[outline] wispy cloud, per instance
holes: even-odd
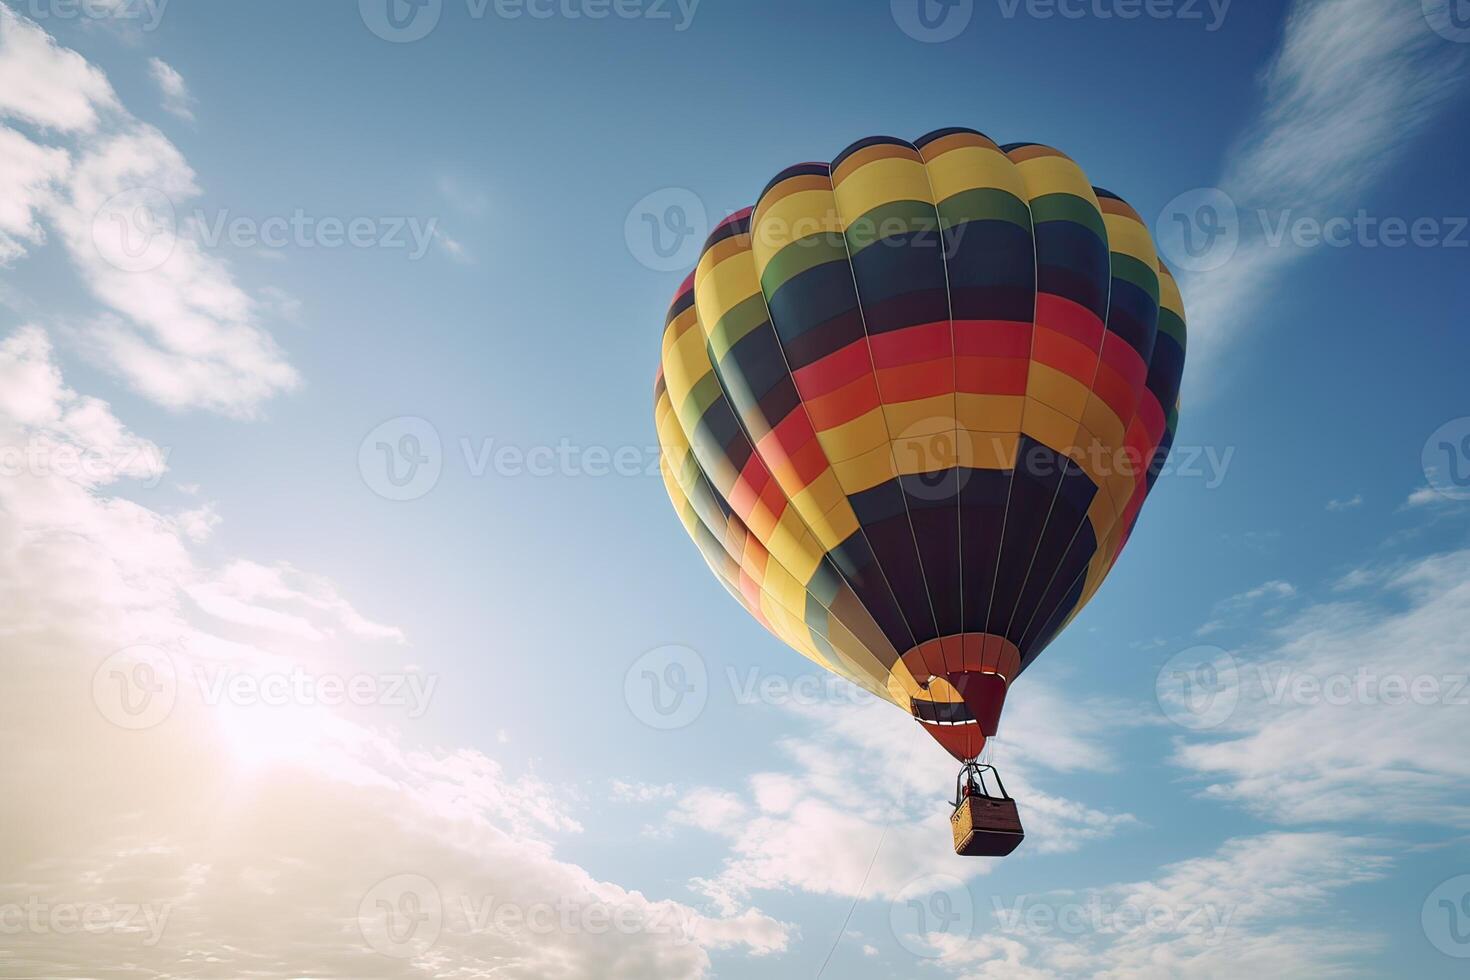
[[[1439,506],[1446,506],[1457,503],[1455,499],[1437,490],[1433,487],[1427,485],[1413,490],[1406,499],[1403,506],[1410,509],[1415,509]]]
[[[307,698],[210,697],[203,676],[257,680],[298,664],[309,678],[369,679],[374,653],[399,634],[365,620],[328,582],[282,566],[239,559],[214,569],[195,553],[190,527],[216,518],[163,514],[111,493],[113,485],[162,477],[161,454],[117,419],[109,406],[66,385],[44,332],[32,326],[0,339],[0,447],[27,446],[30,465],[0,481],[0,621],[8,681],[0,687],[0,730],[7,761],[0,769],[0,824],[5,827],[4,895],[42,911],[36,925],[6,935],[6,965],[21,976],[103,976],[124,962],[135,972],[159,977],[330,976],[494,976],[523,980],[550,976],[690,980],[708,976],[713,949],[765,955],[786,947],[789,928],[752,908],[717,917],[601,879],[556,856],[557,839],[581,832],[572,796],[532,775],[518,775],[473,748],[420,748],[389,700],[354,711]],[[231,602],[223,621],[189,612],[202,587]],[[73,914],[88,928],[68,928],[61,916]],[[82,448],[98,465],[76,465]]]
[[[1330,512],[1343,512],[1354,509],[1361,506],[1364,502],[1364,497],[1360,494],[1355,494],[1350,497],[1342,498],[1334,498],[1329,500],[1326,505],[1326,509]]]
[[[1356,212],[1367,192],[1384,176],[1465,83],[1466,51],[1430,30],[1418,0],[1297,0],[1289,14],[1281,47],[1264,76],[1264,102],[1229,158],[1220,187],[1243,215],[1260,213],[1319,218]],[[1219,374],[1219,357],[1268,310],[1272,291],[1304,251],[1269,240],[1264,230],[1242,221],[1238,251],[1219,269],[1189,275],[1185,288],[1191,323],[1187,390],[1199,393]]]
[[[194,121],[194,109],[195,100],[190,92],[182,75],[159,57],[151,57],[149,61],[150,75],[163,96],[163,105],[166,111],[186,121]]]
[[[926,937],[942,968],[965,980],[1045,980],[1061,976],[1121,978],[1201,978],[1271,976],[1340,976],[1357,974],[1359,958],[1382,947],[1379,935],[1324,923],[1320,918],[1343,889],[1382,877],[1390,863],[1371,840],[1327,833],[1276,833],[1227,841],[1216,853],[1171,864],[1152,879],[1089,890],[992,897],[991,908],[976,908],[976,936],[935,933]]]
[[[1292,824],[1323,821],[1422,822],[1470,828],[1470,810],[1462,790],[1470,775],[1470,760],[1462,750],[1470,688],[1466,681],[1463,638],[1470,633],[1470,551],[1458,551],[1407,562],[1397,561],[1380,568],[1359,568],[1337,584],[1354,599],[1310,606],[1268,631],[1256,650],[1242,652],[1220,692],[1238,701],[1216,730],[1181,740],[1174,761],[1207,781],[1205,796],[1246,806],[1267,819]]]
[[[178,148],[156,129],[137,120],[122,106],[104,74],[73,51],[61,47],[37,25],[0,4],[0,116],[36,130],[27,136],[0,126],[0,139],[8,150],[0,174],[0,234],[0,263],[15,260],[54,231],[88,290],[103,305],[99,315],[77,329],[87,353],[128,381],[140,393],[172,409],[203,408],[243,418],[256,415],[264,401],[301,383],[263,323],[266,306],[240,287],[226,264],[200,246],[178,209],[201,193],[196,176]],[[164,74],[161,84],[174,85],[173,75]]]
[[[791,707],[811,728],[811,736],[780,743],[792,764],[789,770],[752,773],[741,790],[704,787],[686,792],[667,818],[672,827],[695,827],[725,842],[730,852],[722,867],[698,885],[720,908],[737,909],[753,892],[798,890],[814,894],[891,899],[919,877],[941,873],[965,880],[989,871],[991,866],[954,856],[947,809],[934,803],[952,791],[957,766],[907,714],[873,698],[855,705],[840,697],[835,703]],[[995,748],[1008,790],[1020,800],[1030,853],[1064,853],[1109,837],[1136,823],[1132,815],[1100,810],[1042,789],[1046,773],[1107,769],[1115,763],[1099,735],[1129,721],[1105,705],[1062,702],[1063,694],[1029,678],[1024,698],[1017,697],[1006,719],[1005,737]]]
[[[1271,580],[1260,585],[1233,595],[1216,603],[1212,611],[1212,619],[1197,630],[1196,635],[1203,636],[1216,632],[1230,625],[1231,618],[1262,603],[1280,603],[1294,598],[1297,594],[1295,586],[1283,580]]]

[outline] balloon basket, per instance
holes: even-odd
[[[1015,800],[1007,794],[995,768],[971,761],[965,764],[957,783],[957,794],[951,819],[955,852],[961,856],[1003,857],[1013,852],[1024,841],[1024,832]],[[986,772],[993,776],[1000,795],[990,796],[985,779]]]
[[[998,799],[981,796],[971,796],[963,801],[951,818],[955,852],[962,856],[1002,857],[1010,854],[1022,843],[1024,836],[1015,801],[1011,799]]]

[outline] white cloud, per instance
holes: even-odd
[[[1453,499],[1430,486],[1425,486],[1416,489],[1409,495],[1404,504],[1404,508],[1423,508],[1451,503]]]
[[[1241,606],[1248,605],[1264,598],[1271,599],[1287,599],[1296,596],[1296,589],[1291,583],[1280,580],[1271,580],[1261,585],[1231,597],[1227,603],[1233,606]]]
[[[611,797],[621,802],[642,803],[674,799],[677,795],[677,788],[671,784],[631,783],[614,779],[611,783]]]
[[[1232,624],[1232,617],[1238,616],[1246,610],[1266,602],[1283,602],[1297,596],[1297,590],[1291,583],[1281,580],[1271,580],[1253,588],[1231,596],[1216,603],[1213,608],[1213,618],[1196,630],[1196,636],[1206,636],[1226,628]],[[1267,614],[1279,612],[1279,606],[1266,609]]]
[[[153,57],[149,59],[150,75],[163,96],[163,107],[170,113],[191,123],[195,119],[193,109],[195,101],[182,75],[175,69],[160,58]]]
[[[119,103],[105,76],[73,51],[59,47],[39,26],[0,6],[0,113],[66,137],[68,146],[44,146],[0,128],[0,265],[43,241],[45,227],[53,228],[83,281],[106,311],[78,332],[86,352],[151,399],[175,410],[200,407],[239,417],[254,416],[264,401],[301,383],[261,321],[272,305],[257,301],[238,285],[226,264],[202,248],[191,222],[179,218],[182,208],[201,193],[195,175],[178,149],[161,132],[137,120]],[[167,91],[173,76],[159,74],[159,61],[153,69]]]
[[[977,936],[932,934],[928,938],[942,968],[968,980],[1041,980],[1063,976],[1172,980],[1176,978],[1249,978],[1263,976],[1338,976],[1358,973],[1358,959],[1382,945],[1377,934],[1320,922],[1342,889],[1381,878],[1389,862],[1370,840],[1325,833],[1276,833],[1227,841],[1215,854],[1171,864],[1152,880],[1111,885],[1099,889],[992,898],[991,908],[976,907]]]
[[[1467,684],[1465,636],[1470,636],[1470,551],[1459,551],[1371,570],[1359,568],[1338,584],[1353,589],[1376,584],[1380,589],[1354,600],[1310,606],[1266,633],[1262,650],[1240,655],[1235,712],[1215,732],[1180,740],[1174,760],[1209,782],[1206,796],[1240,804],[1269,819],[1292,824],[1320,821],[1423,822],[1470,827],[1470,808],[1462,791],[1470,775],[1470,759],[1462,750],[1470,689]]]
[[[76,157],[68,201],[57,208],[53,217],[73,260],[95,296],[118,315],[99,318],[85,333],[93,348],[144,395],[170,408],[202,407],[233,415],[252,416],[262,401],[298,385],[299,377],[258,321],[258,303],[238,286],[225,263],[205,250],[174,217],[177,208],[198,194],[195,175],[175,146],[154,128],[136,123],[125,132],[96,140]]]
[[[405,642],[401,630],[372,622],[356,611],[348,601],[339,595],[331,583],[319,577],[306,575],[288,564],[282,563],[269,567],[250,561],[238,560],[230,563],[215,574],[190,586],[187,591],[191,599],[204,611],[220,619],[239,624],[288,634],[315,642],[343,633],[361,639]],[[330,624],[323,628],[320,620],[327,616]]]
[[[1264,78],[1264,104],[1230,159],[1220,185],[1246,217],[1263,210],[1276,215],[1323,218],[1357,212],[1364,195],[1396,162],[1464,81],[1465,51],[1428,30],[1419,3],[1376,0],[1296,0],[1288,19],[1283,42]],[[1284,271],[1304,253],[1287,245],[1273,246],[1261,235],[1246,234],[1230,262],[1215,271],[1189,276],[1184,288],[1190,316],[1190,354],[1186,389],[1201,393],[1218,373],[1218,358],[1230,342],[1242,336],[1248,324],[1259,319]]]
[[[916,878],[938,872],[965,879],[990,870],[991,865],[954,856],[947,808],[935,802],[951,795],[958,766],[905,713],[875,700],[863,704],[837,703],[797,708],[811,727],[811,737],[780,743],[794,766],[793,771],[754,773],[748,780],[748,794],[704,787],[685,793],[667,819],[672,827],[695,827],[726,841],[731,853],[718,872],[697,884],[720,908],[739,908],[753,891],[795,889],[825,896],[892,898]],[[1023,853],[1057,853],[1075,850],[1087,842],[1108,837],[1135,822],[1131,815],[1105,812],[1043,791],[1036,782],[1038,770],[1108,769],[1115,763],[1097,736],[1118,721],[1109,709],[1080,703],[1061,711],[1060,695],[1030,678],[1008,708],[1003,741],[992,742],[1008,789],[1019,801],[1027,836]]]
[[[175,522],[179,529],[191,542],[200,543],[209,539],[222,520],[214,504],[207,503],[200,507],[181,512],[175,516]]]
[[[59,47],[47,33],[34,23],[18,15],[7,6],[0,3],[0,117],[9,116],[44,128],[67,132],[87,132],[98,126],[101,112],[120,108],[116,96],[105,75],[74,51]]]
[[[44,243],[45,237],[38,213],[49,201],[70,168],[70,158],[64,150],[38,145],[14,130],[0,125],[0,268],[25,254],[26,247]]]
[[[1331,512],[1341,512],[1354,509],[1360,506],[1364,503],[1364,499],[1361,494],[1356,494],[1347,498],[1338,498],[1330,499],[1326,505],[1326,509]]]
[[[450,258],[457,263],[466,265],[473,264],[473,258],[462,243],[443,232],[436,230],[434,234],[435,239]]]
[[[555,839],[581,826],[570,794],[470,749],[418,749],[401,735],[405,722],[387,703],[356,713],[299,700],[276,705],[233,696],[212,700],[197,679],[201,670],[269,671],[288,661],[325,675],[369,671],[364,620],[328,584],[280,565],[235,562],[216,572],[200,565],[181,522],[104,492],[109,483],[142,475],[136,467],[79,475],[38,467],[0,481],[0,641],[4,644],[7,683],[0,685],[0,820],[6,839],[0,902],[36,912],[36,926],[6,933],[6,964],[27,975],[100,976],[119,967],[158,977],[308,976],[575,978],[618,980],[704,977],[714,949],[770,954],[786,947],[788,928],[749,907],[719,918],[601,880],[556,856]],[[0,341],[0,447],[109,443],[110,448],[150,445],[121,425],[105,404],[71,391],[52,362],[45,335],[32,327]],[[236,615],[223,633],[190,614],[186,596],[204,583],[248,609],[287,607],[302,625],[301,636]],[[401,945],[383,930],[385,909],[401,909],[406,879],[431,918]],[[68,928],[67,915],[82,915],[92,928]]]

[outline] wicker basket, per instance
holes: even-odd
[[[1019,817],[1015,801],[1007,798],[996,798],[979,795],[968,795],[957,808],[951,819],[956,853],[963,856],[1005,856],[1014,851],[1024,839],[1024,833]]]

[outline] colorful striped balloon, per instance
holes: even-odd
[[[668,312],[655,391],[655,412],[668,492],[689,533],[720,580],[758,621],[803,655],[912,713],[959,760],[976,758],[996,727],[1007,688],[1088,602],[1116,562],[1172,444],[1185,350],[1185,319],[1179,291],[1140,216],[1119,197],[1093,187],[1079,166],[1058,150],[1034,144],[998,145],[974,130],[946,128],[912,143],[883,136],[860,140],[829,164],[799,164],[777,175],[752,209],[733,214],[716,228]]]

